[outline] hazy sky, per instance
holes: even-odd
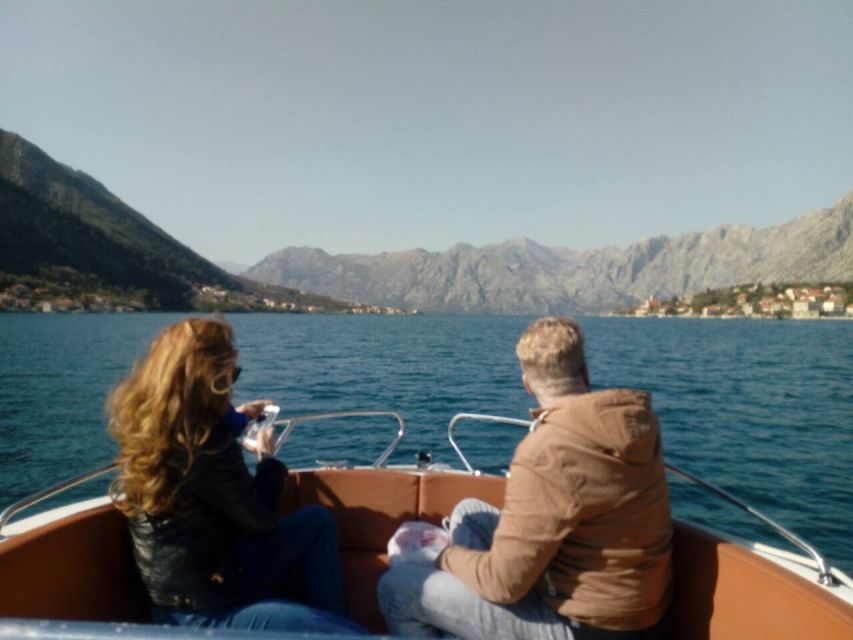
[[[206,257],[251,263],[284,246],[309,244],[337,254],[416,248],[443,250],[460,241],[480,245],[525,235],[543,244],[581,248],[624,245],[645,236],[672,235],[728,223],[768,226],[837,201],[853,184],[853,1],[665,2],[404,1],[276,2],[31,1],[0,0],[0,128],[17,132],[60,161],[89,173],[159,226]]]

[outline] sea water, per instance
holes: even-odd
[[[853,322],[599,318],[582,318],[593,387],[633,387],[649,390],[661,421],[666,460],[734,494],[816,545],[837,567],[853,572]],[[526,418],[531,399],[522,388],[513,345],[531,318],[482,316],[348,316],[241,314],[228,316],[235,328],[243,373],[236,387],[235,401],[268,398],[282,407],[281,417],[345,410],[395,410],[406,419],[406,435],[389,462],[410,465],[419,451],[431,452],[433,461],[463,467],[447,440],[448,421],[455,413],[468,412]],[[106,315],[12,315],[0,315],[0,507],[59,481],[111,461],[116,449],[106,432],[104,400],[160,330],[183,316],[172,314]],[[317,459],[370,465],[396,434],[397,423],[388,417],[299,424],[279,456],[292,468],[314,465]],[[786,543],[749,516],[685,483],[670,478],[674,515],[726,532],[784,547]],[[507,466],[524,428],[463,422],[457,429],[459,444],[475,468],[500,474]],[[107,480],[73,490],[72,497],[81,498],[104,493]]]

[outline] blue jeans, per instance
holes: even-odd
[[[301,569],[303,601],[311,607],[343,616],[346,612],[343,594],[342,577],[337,535],[337,526],[332,514],[321,505],[309,505],[280,518],[273,536],[262,542],[243,542],[240,547],[240,559],[245,569],[271,593],[277,592],[295,568]]]
[[[163,607],[152,607],[152,622],[156,624],[165,624],[196,628],[226,628],[243,630],[304,633],[322,633],[336,635],[366,635],[366,631],[354,622],[340,616],[296,603],[274,599],[267,599],[226,610],[206,611],[181,611]]]
[[[519,638],[534,640],[574,640],[572,621],[559,615],[533,591],[513,605],[499,605],[488,601],[470,590],[454,575],[431,566],[403,564],[392,568],[381,577],[378,587],[379,607],[392,634],[408,637],[455,637],[467,639],[513,640]],[[459,503],[451,516],[450,531],[453,544],[480,550],[489,550],[499,517],[498,510],[484,502],[474,499],[466,499]]]
[[[244,568],[261,584],[261,590],[270,596],[235,608],[209,611],[183,611],[162,607],[152,607],[152,622],[186,627],[323,633],[343,635],[364,635],[368,633],[362,627],[346,618],[342,582],[336,523],[331,513],[320,505],[310,505],[280,518],[273,536],[262,542],[242,542],[238,551]],[[307,605],[284,600],[274,596],[294,568],[300,568],[303,578],[303,592]]]
[[[378,590],[380,609],[392,634],[408,637],[455,637],[473,640],[484,638],[497,640],[663,640],[666,618],[652,628],[640,631],[616,631],[594,628],[558,614],[533,590],[518,602],[510,605],[501,605],[490,602],[470,590],[454,575],[431,566],[404,564],[391,569],[380,579]],[[478,550],[489,550],[499,519],[499,511],[481,500],[470,498],[462,501],[456,506],[449,521],[452,544]]]

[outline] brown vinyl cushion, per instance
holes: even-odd
[[[853,608],[817,586],[744,549],[676,521],[674,543],[675,600],[671,611],[669,640],[853,640]],[[145,621],[147,616],[146,598],[136,576],[125,518],[110,505],[104,505],[12,537],[0,543],[0,617],[106,621]],[[462,497],[478,497],[499,507],[502,503],[504,479],[433,473],[422,476],[386,470],[292,472],[289,494],[282,504],[284,511],[316,502],[330,507],[339,524],[345,595],[351,616],[373,632],[386,632],[376,598],[376,584],[387,565],[386,542],[401,522],[419,517],[437,524]]]
[[[733,543],[725,542],[687,524],[676,522],[674,541],[674,556],[675,597],[670,616],[670,638],[689,640],[851,640],[853,636],[853,607],[828,593],[815,583],[810,583],[773,563]]]
[[[464,498],[475,497],[485,501],[500,509],[504,503],[505,478],[486,476],[478,477],[452,473],[430,473],[422,476],[420,485],[419,500],[419,519],[428,521],[434,524],[440,524],[443,517],[450,516],[455,506]]]
[[[374,633],[381,634],[387,634],[387,629],[383,618],[379,610],[376,587],[380,577],[388,568],[388,558],[386,553],[371,551],[346,551],[341,553],[344,590],[347,607],[350,617],[355,621]]]
[[[105,505],[12,537],[0,544],[0,606],[0,617],[37,618],[100,621],[144,621],[148,618],[147,605],[141,583],[136,575],[125,517],[111,505]]]
[[[298,505],[320,504],[330,509],[335,516],[339,527],[339,542],[341,550],[365,550],[386,552],[387,542],[402,522],[417,519],[419,478],[414,474],[384,470],[319,470],[300,474],[298,484]]]

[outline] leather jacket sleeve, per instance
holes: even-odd
[[[215,429],[210,439],[198,453],[193,463],[193,468],[186,486],[186,490],[221,513],[241,535],[256,539],[262,538],[272,533],[278,520],[277,506],[284,491],[286,467],[276,459],[268,458],[259,463],[256,478],[252,477],[243,459],[242,451],[234,438],[223,429]]]

